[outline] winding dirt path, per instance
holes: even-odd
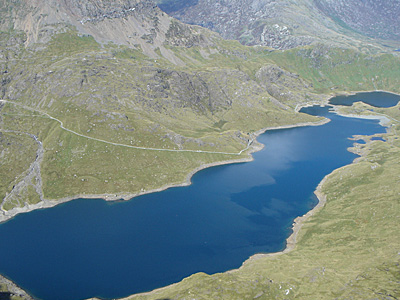
[[[154,151],[177,152],[205,153],[212,154],[232,155],[239,156],[244,152],[248,150],[253,142],[255,137],[251,137],[246,147],[240,151],[236,153],[225,152],[211,151],[201,150],[179,149],[167,149],[146,147],[136,146],[112,142],[97,138],[84,135],[72,130],[65,127],[62,121],[52,116],[45,112],[17,103],[8,100],[0,99],[0,102],[7,103],[18,106],[30,111],[37,112],[60,124],[60,128],[73,134],[81,137],[97,141],[97,142],[106,143],[111,145],[124,147],[136,149]]]

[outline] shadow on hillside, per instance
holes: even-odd
[[[8,292],[0,292],[0,300],[11,300],[11,296],[12,294]]]

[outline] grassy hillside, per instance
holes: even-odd
[[[398,72],[400,65],[400,60],[394,57],[390,54],[384,54],[376,56],[371,56],[352,50],[327,47],[323,45],[310,48],[296,49],[279,53],[275,52],[271,55],[277,64],[289,70],[297,72],[300,76],[313,84],[315,91],[325,93],[340,91],[381,90],[389,90],[395,92],[400,92],[400,80]]]
[[[227,58],[226,66],[205,67],[198,61],[195,66],[178,67],[163,59],[157,60],[148,58],[138,50],[112,45],[102,47],[91,38],[69,31],[56,36],[48,45],[32,49],[21,48],[13,36],[4,34],[3,63],[7,71],[2,76],[2,99],[7,100],[1,104],[1,131],[24,136],[26,146],[22,149],[31,149],[31,159],[21,151],[16,151],[16,156],[24,156],[21,166],[12,172],[4,174],[2,210],[6,211],[45,199],[57,199],[79,195],[95,195],[108,194],[115,198],[136,194],[170,185],[185,182],[188,174],[201,165],[248,157],[246,153],[241,151],[246,149],[252,133],[266,127],[313,121],[317,119],[283,109],[272,101],[269,93],[246,73],[229,67],[231,59]],[[27,144],[42,144],[43,153],[36,164],[41,170],[27,172],[35,163],[34,149]],[[39,195],[32,197],[32,185]],[[187,58],[193,55],[188,51]]]
[[[139,48],[129,48],[112,44],[100,45],[91,37],[81,36],[71,29],[54,36],[48,44],[27,48],[23,47],[24,36],[16,32],[2,33],[1,64],[6,71],[1,74],[1,98],[7,101],[1,104],[1,126],[3,133],[23,135],[25,145],[41,143],[43,153],[35,164],[35,155],[25,156],[23,151],[16,152],[18,168],[2,176],[2,207],[4,211],[49,199],[57,199],[84,194],[89,195],[107,194],[117,198],[184,182],[188,173],[201,165],[246,157],[245,149],[253,133],[263,128],[318,120],[292,111],[297,104],[311,101],[318,102],[328,99],[326,94],[343,91],[381,89],[396,91],[400,85],[400,61],[393,55],[368,56],[352,50],[333,49],[320,46],[284,51],[270,51],[265,48],[249,48],[232,41],[217,40],[211,45],[187,47],[169,45],[168,49],[184,63],[180,67],[163,58],[153,59],[144,55]],[[170,34],[179,38],[180,30],[172,25]]]

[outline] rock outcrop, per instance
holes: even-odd
[[[186,23],[199,25],[206,27],[219,33],[226,39],[237,39],[244,44],[251,45],[260,45],[269,46],[278,49],[283,49],[292,48],[297,46],[310,44],[315,39],[308,35],[294,35],[297,25],[289,19],[283,21],[282,15],[286,10],[290,10],[290,3],[286,1],[264,0],[235,0],[231,1],[213,0],[199,0],[197,4],[175,11],[171,11],[171,15]]]
[[[267,46],[277,49],[288,49],[315,43],[324,43],[339,46],[351,46],[356,41],[366,41],[365,34],[375,37],[396,39],[400,36],[399,27],[399,14],[400,4],[396,0],[382,1],[364,1],[308,0],[288,1],[266,0],[201,0],[184,3],[180,1],[159,0],[159,6],[171,15],[186,23],[200,25],[220,33],[225,39],[235,39],[246,45],[258,45]]]
[[[184,24],[179,24],[166,14],[160,10],[152,0],[115,0],[111,1],[99,0],[90,0],[86,1],[80,0],[20,0],[17,5],[11,0],[0,0],[1,4],[4,8],[1,14],[0,23],[0,30],[6,31],[12,29],[25,31],[27,37],[25,45],[29,46],[38,43],[47,43],[54,34],[66,31],[71,27],[76,29],[83,35],[91,35],[100,43],[112,43],[125,45],[132,48],[141,48],[144,53],[153,58],[161,57],[156,50],[161,51],[161,55],[176,64],[183,64],[178,58],[164,46],[171,42],[174,46],[177,42],[173,34],[179,28],[180,40],[184,33],[190,41],[183,46],[191,46],[201,43],[210,43],[207,39],[198,32]]]

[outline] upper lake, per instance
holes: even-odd
[[[400,99],[400,95],[383,92],[377,91],[375,92],[364,92],[351,95],[338,96],[330,99],[328,104],[335,105],[339,105],[350,106],[354,103],[360,101],[375,107],[381,107],[386,108],[396,106]]]
[[[354,135],[368,135],[386,132],[375,120],[371,120],[342,117],[329,112],[329,107],[310,107],[302,110],[307,113],[326,116],[332,121],[322,126],[302,127],[268,131],[257,139],[266,146],[263,150],[254,154],[254,162],[217,166],[200,171],[194,175],[190,186],[173,188],[161,192],[140,196],[129,201],[112,203],[101,200],[79,199],[51,208],[18,215],[13,219],[0,225],[0,273],[11,279],[36,297],[45,300],[74,300],[92,297],[115,298],[150,290],[176,282],[195,272],[217,273],[238,267],[254,253],[282,251],[285,247],[287,238],[291,233],[291,225],[296,217],[304,214],[315,206],[317,201],[313,193],[323,177],[337,168],[352,162],[357,156],[345,150],[355,142],[348,139]],[[384,98],[389,94],[381,93],[375,96]]]

